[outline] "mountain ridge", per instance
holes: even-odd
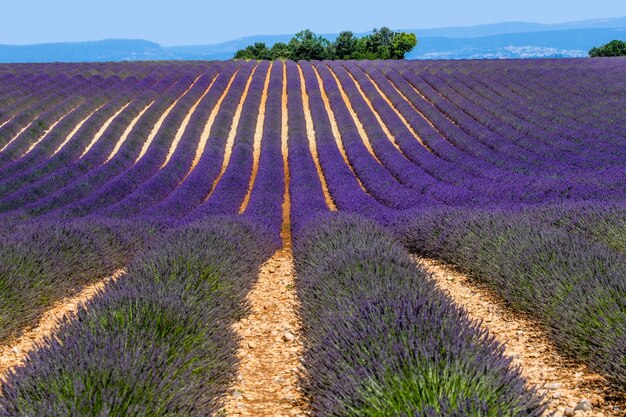
[[[407,59],[457,59],[574,57],[586,56],[590,48],[614,39],[626,40],[626,17],[603,19],[593,19],[555,24],[546,24],[527,22],[505,22],[472,26],[423,29],[402,29],[407,32],[415,33],[419,42],[417,48],[407,55]],[[203,45],[164,46],[152,41],[140,39],[110,39],[82,42],[61,42],[27,45],[0,45],[0,63],[51,62],[94,62],[117,61],[166,60],[213,60],[230,59],[236,51],[256,42],[264,42],[270,46],[275,43],[288,41],[293,34],[277,35],[258,35],[243,37],[220,43]],[[330,33],[321,35],[333,40],[338,35]],[[361,36],[370,32],[357,33]]]

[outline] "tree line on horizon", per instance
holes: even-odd
[[[606,44],[596,47],[592,48],[589,52],[589,57],[607,57],[622,56],[626,56],[626,41],[617,40],[613,40]]]
[[[308,29],[296,33],[288,43],[278,42],[269,47],[263,42],[258,42],[236,52],[234,59],[280,60],[332,60],[367,59],[371,60],[380,59],[404,59],[406,53],[410,52],[417,44],[416,36],[412,33],[393,31],[386,26],[379,29],[374,28],[371,34],[360,37],[355,36],[352,31],[342,31],[333,43],[322,36],[317,35]]]

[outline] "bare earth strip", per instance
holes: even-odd
[[[165,160],[160,168],[162,168],[166,166],[170,160],[176,149],[188,125],[191,118],[195,112],[198,106],[201,101],[208,93],[211,89],[217,78],[217,74],[212,80],[210,84],[205,91],[201,96],[193,105],[188,112],[178,129],[174,139],[171,145]]]
[[[20,155],[21,157],[27,154],[42,140],[47,136],[49,132],[53,130],[56,125],[62,121],[65,117],[75,110],[75,107],[70,110],[62,116],[56,121],[47,129],[43,132],[39,138],[34,142],[24,154]],[[25,131],[35,122],[33,121],[25,127],[1,149],[0,148],[0,152],[4,151],[8,146],[12,143]]]
[[[300,338],[300,323],[297,313],[297,299],[294,287],[294,275],[293,256],[291,251],[289,183],[289,175],[287,137],[287,97],[285,71],[283,76],[281,137],[285,175],[285,199],[283,203],[283,220],[282,235],[284,247],[278,251],[263,265],[257,282],[247,297],[252,309],[252,313],[234,325],[234,329],[240,337],[240,345],[238,356],[240,361],[237,378],[225,401],[224,413],[229,416],[306,416],[304,400],[298,388],[298,377],[301,373],[300,360],[303,348]]]
[[[347,156],[340,131],[339,131],[335,116],[330,104],[323,82],[316,68],[312,66],[314,72],[318,81],[321,97],[328,115],[333,135],[333,137],[345,163],[352,173],[363,191],[367,192],[367,191],[353,168]],[[309,102],[307,98],[306,104],[307,110]],[[304,80],[302,77],[302,82],[304,86]]]
[[[336,211],[337,209],[329,191],[327,182],[319,159],[319,155],[317,150],[316,135],[310,109],[309,97],[306,91],[305,80],[300,66],[298,64],[298,68],[300,76],[302,100],[307,136],[309,147],[321,184],[326,203],[331,211]]]
[[[85,149],[79,158],[82,158],[92,147],[100,138],[104,133],[109,126],[115,119],[118,115],[122,113],[132,102],[129,102],[119,109],[115,114],[105,121],[105,122],[94,136],[91,141]]]
[[[12,143],[25,131],[36,121],[34,120],[29,123],[23,128],[11,139],[0,149],[0,152],[4,151],[8,146]]]
[[[71,132],[67,135],[65,139],[57,148],[51,156],[55,155],[74,137],[78,131],[87,120],[91,118],[94,114],[104,106],[104,104],[103,104],[90,113],[90,114],[78,123]]]
[[[18,366],[22,364],[28,354],[43,342],[44,338],[53,334],[58,330],[61,320],[66,317],[70,317],[74,315],[80,305],[85,303],[92,299],[108,282],[118,279],[124,272],[124,268],[116,271],[113,275],[85,287],[77,294],[59,301],[54,306],[44,313],[36,326],[25,330],[22,335],[8,344],[0,347],[0,384],[3,382],[8,370]]]
[[[247,81],[243,92],[232,120],[231,126],[227,140],[221,170],[217,177],[213,183],[210,191],[204,199],[205,203],[208,200],[216,188],[227,168],[231,157],[235,139],[245,100],[246,100],[251,82],[258,66],[258,63],[252,71]]]
[[[153,127],[139,154],[134,162],[135,164],[144,156],[147,151],[153,140],[156,136],[160,129],[163,123],[167,117],[176,105],[193,87],[201,76],[200,74],[191,84],[183,93],[183,94],[176,99],[165,111]]]
[[[237,70],[231,77],[224,91],[211,111],[203,130],[200,139],[196,152],[194,159],[189,170],[185,176],[185,178],[190,174],[199,162],[207,144],[212,127],[216,117],[221,107],[221,105],[230,90],[232,84],[239,70]]]
[[[396,109],[391,101],[387,95],[382,91],[378,85],[364,70],[363,72],[380,95],[387,103],[391,109],[395,112],[398,117],[419,143],[425,148],[432,153],[432,149],[428,145],[424,143],[422,139],[419,135],[413,128],[402,114]]]
[[[45,130],[43,134],[29,147],[27,151],[23,153],[23,154],[19,156],[22,157],[26,155],[32,151],[42,140],[46,138],[51,131],[66,117],[75,110],[77,108],[73,108],[70,110],[53,123],[47,130]]]
[[[357,130],[366,147],[368,151],[374,158],[378,163],[382,165],[382,163],[375,153],[371,144],[371,142],[356,112],[353,107],[351,102],[343,87],[343,86],[337,76],[331,68],[328,68],[329,71],[334,78],[344,102],[357,128]]]
[[[135,117],[127,127],[117,142],[114,148],[109,155],[105,162],[105,163],[111,160],[117,153],[135,126],[141,118],[155,102],[155,100],[153,100]],[[85,151],[83,155],[87,152]]]
[[[568,416],[625,416],[624,398],[619,399],[603,377],[588,370],[585,365],[575,363],[563,357],[549,340],[546,331],[532,319],[519,312],[513,311],[499,295],[485,285],[471,280],[453,267],[431,259],[421,259],[416,257],[433,275],[438,287],[448,294],[456,304],[464,308],[471,319],[481,321],[481,325],[504,346],[506,355],[512,358],[515,365],[519,366],[528,383],[546,393],[548,402],[548,408],[544,415],[557,417]],[[586,411],[574,409],[586,400],[592,408]]]
[[[240,338],[240,347],[238,353],[240,363],[237,378],[225,402],[225,411],[227,416],[304,416],[302,396],[298,390],[298,379],[302,346],[299,335],[300,325],[297,315],[297,302],[294,286],[293,258],[290,249],[278,250],[262,267],[258,280],[247,297],[252,309],[252,313],[233,326]]]
[[[239,214],[243,214],[245,211],[249,203],[256,178],[258,172],[261,149],[261,143],[263,134],[263,130],[265,118],[266,105],[271,72],[274,62],[272,62],[267,72],[259,108],[259,112],[256,123],[253,144],[253,165],[247,192],[241,205],[239,210]]]
[[[420,111],[402,91],[390,80],[388,80],[390,84],[399,95],[409,104],[410,104],[414,111],[423,119],[436,131],[445,139],[447,140],[447,138],[428,118],[425,114]],[[410,87],[421,97],[427,101],[429,100],[411,84],[409,83]],[[423,144],[427,148],[432,151],[427,145]]]

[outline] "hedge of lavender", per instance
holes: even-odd
[[[11,371],[0,392],[0,416],[83,416],[87,415],[136,416],[203,416],[215,414],[221,406],[218,401],[235,375],[237,341],[231,325],[246,313],[245,297],[257,275],[260,265],[275,249],[273,241],[256,232],[253,224],[240,220],[220,218],[175,228],[154,240],[143,255],[134,260],[123,277],[109,285],[78,311],[76,319],[65,319],[62,328],[28,356],[24,365]]]
[[[162,226],[155,223],[139,222],[96,218],[62,222],[40,221],[17,225],[7,231],[0,243],[0,341],[5,342],[10,338],[16,336],[24,327],[35,324],[42,313],[63,297],[71,296],[75,291],[90,283],[110,275],[127,264],[144,243],[161,230]]]
[[[406,214],[399,219],[396,228],[404,244],[412,251],[424,256],[435,257],[455,264],[474,277],[496,289],[513,307],[529,312],[549,329],[552,340],[572,358],[585,362],[594,370],[604,374],[622,389],[626,388],[626,262],[622,253],[612,249],[616,241],[609,236],[597,237],[595,230],[613,230],[616,236],[622,236],[617,241],[617,249],[623,240],[623,207],[611,210],[605,205],[594,211],[593,206],[584,205],[571,208],[560,206],[518,211],[503,210],[475,211],[455,209],[443,209]]]
[[[540,415],[543,409],[540,395],[527,387],[519,372],[502,353],[502,347],[439,291],[423,269],[412,261],[406,249],[388,233],[372,222],[355,215],[334,214],[320,216],[309,223],[295,239],[294,252],[297,276],[296,285],[301,304],[305,351],[303,361],[306,371],[302,386],[316,416],[385,416],[389,415],[442,416],[519,416]]]

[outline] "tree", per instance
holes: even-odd
[[[270,51],[264,42],[258,42],[249,46],[242,50],[237,51],[234,58],[237,59],[261,59],[259,60],[267,59],[271,59]]]
[[[354,35],[351,31],[344,31],[339,34],[334,43],[335,55],[336,59],[344,60],[351,59],[353,54],[356,52],[358,39]]]
[[[379,30],[375,28],[371,34],[358,39],[351,31],[342,31],[333,43],[307,29],[297,33],[287,44],[279,42],[268,48],[265,43],[259,42],[238,51],[235,55],[234,59],[250,59],[265,60],[288,59],[296,61],[300,60],[351,59],[403,59],[406,53],[413,49],[417,43],[415,35],[410,33],[400,32],[395,32],[387,27],[383,27]]]
[[[618,40],[612,40],[612,41],[604,45],[597,47],[592,48],[589,52],[589,57],[607,57],[622,56],[626,56],[626,42]]]
[[[411,33],[399,32],[394,35],[392,42],[390,53],[390,59],[404,59],[406,53],[412,50],[417,44],[417,40],[415,34]]]
[[[287,44],[283,42],[276,42],[270,50],[270,55],[272,60],[282,59],[287,60],[285,59],[290,59],[291,52]]]
[[[307,29],[296,34],[290,41],[288,45],[291,55],[291,59],[298,60],[317,60],[332,59],[334,54],[331,48],[331,44],[328,40],[320,36],[317,36],[311,31]]]

